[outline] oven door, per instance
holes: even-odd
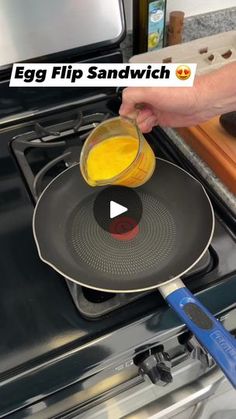
[[[97,404],[96,406],[88,405],[83,408],[73,410],[62,415],[56,415],[57,418],[100,419],[119,419],[123,418],[128,419],[164,419],[168,418],[183,419],[216,419],[227,418],[231,419],[236,417],[236,405],[235,392],[219,368],[215,367],[200,377],[184,385],[183,384],[191,380],[194,376],[198,375],[199,369],[198,363],[191,362],[191,363],[174,372],[173,383],[163,387],[156,386],[147,381],[143,381],[102,402]]]
[[[186,410],[188,415],[182,418],[192,418],[191,412],[204,403],[223,385],[224,391],[230,390],[230,386],[224,377],[223,373],[216,366],[204,368],[200,360],[189,357],[172,369],[173,382],[165,385],[155,385],[146,377],[140,376],[138,367],[131,363],[119,367],[111,376],[105,371],[99,373],[52,395],[26,408],[12,414],[11,418],[51,418],[106,419],[110,418],[115,419],[126,418],[130,419],[159,418],[170,418]]]

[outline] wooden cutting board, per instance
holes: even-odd
[[[219,117],[216,117],[206,122],[193,127],[185,128],[178,128],[177,131],[185,141],[208,165],[228,188],[236,195],[236,138],[226,132],[219,122]]]

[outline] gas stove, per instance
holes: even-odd
[[[55,116],[44,122],[44,126],[40,122],[36,122],[31,131],[19,134],[14,137],[11,142],[11,148],[30,194],[33,203],[36,203],[40,194],[50,181],[56,176],[68,167],[77,163],[80,159],[80,153],[84,142],[91,130],[104,120],[117,114],[119,100],[116,96],[112,101],[108,99],[102,102],[100,112],[94,112],[90,109],[80,110],[80,108],[66,112],[59,116],[58,123],[55,123]],[[76,306],[82,315],[87,318],[95,319],[100,317],[126,305],[131,302],[150,294],[150,292],[142,293],[116,294],[96,291],[86,288],[80,286],[71,281],[65,279],[66,282]],[[211,270],[214,264],[214,257],[213,252],[209,250],[187,276],[187,279],[201,275]],[[154,150],[158,156],[158,144],[152,143]]]
[[[105,7],[102,0],[82,2],[55,0],[38,2],[37,7],[29,7],[29,1],[22,0],[20,8],[17,0],[0,0],[3,21],[8,29],[0,41],[1,61],[0,66],[0,327],[1,333],[0,356],[0,418],[56,418],[103,419],[109,416],[113,419],[123,418],[135,412],[133,417],[138,418],[137,410],[147,404],[158,401],[159,417],[170,417],[176,406],[184,406],[183,398],[197,402],[214,391],[216,384],[222,377],[209,354],[200,345],[165,302],[158,291],[125,295],[96,292],[68,281],[40,260],[32,234],[32,216],[37,199],[48,183],[59,173],[79,160],[82,145],[90,131],[104,119],[117,115],[120,104],[120,95],[116,88],[8,88],[12,62],[17,62],[86,63],[118,63],[123,61],[120,44],[126,34],[122,0],[110,0]],[[206,182],[175,146],[163,130],[156,128],[146,136],[156,155],[177,164],[198,178],[205,186],[214,206],[216,221],[214,236],[209,250],[204,257],[183,280],[211,312],[215,314],[233,334],[236,330],[236,268],[234,227],[235,217],[214,193]]]
[[[67,281],[42,262],[39,258],[33,238],[31,225],[34,206],[41,192],[56,175],[79,160],[81,148],[89,132],[99,123],[106,118],[117,115],[120,103],[119,95],[114,91],[107,91],[93,98],[69,101],[59,108],[54,104],[31,115],[19,115],[15,118],[1,118],[0,123],[0,241],[1,245],[0,260],[1,277],[0,284],[0,307],[1,329],[4,343],[0,347],[0,416],[9,414],[13,417],[28,417],[35,411],[46,412],[44,417],[49,417],[50,408],[58,408],[63,399],[68,412],[76,408],[80,414],[111,396],[143,384],[147,375],[151,382],[170,389],[176,385],[175,373],[181,365],[197,362],[196,377],[214,367],[213,361],[188,332],[179,319],[165,303],[158,291],[126,295],[97,292]],[[235,311],[236,275],[235,241],[226,209],[219,208],[217,197],[211,196],[216,215],[216,228],[209,251],[184,279],[186,284],[213,313],[219,316],[231,332],[236,330]],[[198,175],[159,127],[146,136],[156,155],[178,164],[197,176]],[[155,362],[155,368],[150,368],[150,361]]]

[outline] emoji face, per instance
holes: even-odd
[[[178,79],[183,80],[187,80],[191,75],[191,69],[186,65],[181,65],[177,67],[176,71],[176,75]]]

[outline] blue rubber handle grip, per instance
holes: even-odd
[[[178,314],[193,333],[204,348],[205,347],[225,374],[235,389],[236,387],[236,340],[208,310],[197,300],[187,288],[183,287],[174,291],[165,297],[169,304]]]

